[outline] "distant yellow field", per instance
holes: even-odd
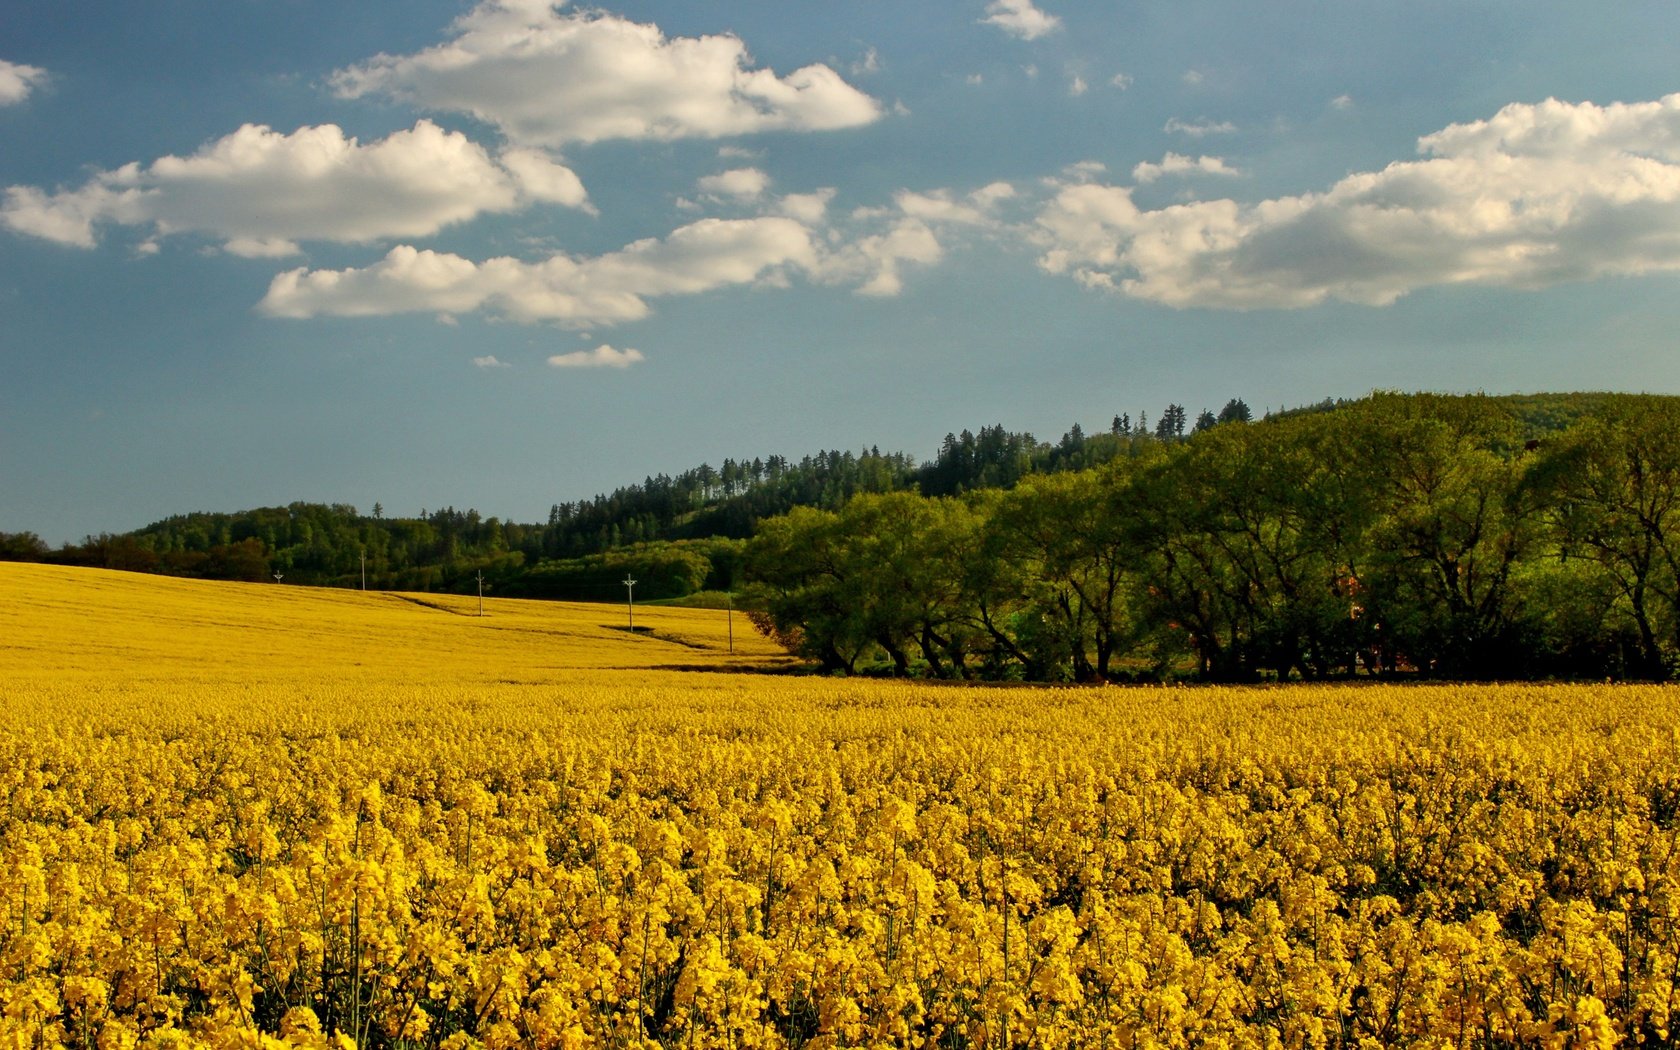
[[[620,632],[624,608],[497,601],[403,596],[217,584],[0,563],[0,1047],[1378,1047],[1667,1045],[1680,999],[1680,691],[1666,687],[976,688],[743,673],[781,660],[739,621],[731,658],[722,613],[639,608],[648,636]]]
[[[732,653],[725,612],[642,606],[635,610],[636,635],[629,634],[626,606],[484,598],[481,618],[477,596],[388,593],[185,580],[100,570],[0,563],[0,672],[10,679],[67,677],[268,681],[319,677],[459,683],[505,681],[551,683],[578,669],[759,666],[786,656],[735,615]]]

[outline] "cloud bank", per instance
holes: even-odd
[[[787,268],[817,271],[820,259],[808,228],[789,218],[763,217],[738,220],[706,219],[678,229],[665,238],[640,241],[607,255],[581,259],[558,253],[538,263],[500,256],[480,263],[452,254],[399,245],[373,266],[340,270],[296,269],[276,275],[258,309],[276,317],[378,316],[410,312],[464,313],[483,310],[523,323],[546,322],[581,328],[635,321],[650,313],[647,300],[769,280]]]
[[[331,123],[282,134],[262,125],[247,125],[187,157],[165,156],[144,167],[135,162],[97,175],[80,187],[49,193],[31,186],[10,186],[0,207],[0,223],[20,233],[80,247],[93,247],[99,224],[147,226],[164,235],[196,230],[222,240],[229,253],[267,258],[295,253],[299,239],[357,243],[393,237],[421,237],[485,213],[509,212],[539,201],[584,208],[588,197],[574,172],[536,150],[508,150],[498,161],[464,136],[422,119],[413,128],[364,145]]]
[[[905,267],[934,265],[946,256],[938,231],[966,229],[1002,234],[1008,227],[996,218],[996,208],[1016,195],[1011,184],[998,182],[961,197],[944,190],[897,193],[893,208],[861,209],[837,224],[827,215],[833,189],[761,200],[763,215],[741,219],[707,218],[679,228],[662,239],[647,239],[601,256],[580,258],[558,253],[537,262],[502,257],[481,261],[402,244],[371,266],[338,270],[299,268],[276,275],[258,309],[270,316],[292,318],[437,313],[452,315],[480,311],[520,323],[550,323],[584,329],[636,321],[651,313],[650,300],[666,296],[698,294],[732,286],[786,284],[795,276],[820,284],[850,286],[863,296],[891,296],[902,292]],[[764,196],[756,179],[740,178],[737,189]]]
[[[1324,192],[1275,198],[1251,205],[1220,199],[1145,211],[1135,206],[1128,188],[1089,183],[1063,186],[1039,213],[1036,225],[1043,269],[1122,294],[1179,307],[1301,308],[1333,299],[1382,306],[1423,287],[1468,284],[1535,289],[1563,282],[1680,269],[1680,93],[1656,101],[1605,105],[1550,101],[1506,106],[1489,120],[1453,125],[1419,140],[1420,158],[1344,178]]]
[[[19,104],[28,98],[35,88],[45,82],[47,75],[45,70],[37,67],[0,60],[0,106]]]
[[[454,39],[411,55],[380,55],[334,74],[331,84],[343,97],[384,96],[436,111],[466,113],[495,126],[513,142],[550,147],[614,139],[667,140],[694,137],[711,138],[777,130],[816,131],[862,126],[880,118],[881,106],[826,65],[812,64],[780,78],[770,70],[753,68],[743,41],[730,35],[667,39],[656,25],[639,24],[602,12],[567,13],[548,0],[487,0],[454,23]]]

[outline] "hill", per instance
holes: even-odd
[[[636,634],[628,633],[625,607],[488,598],[479,617],[477,598],[338,590],[170,578],[75,567],[0,562],[0,678],[12,682],[34,678],[76,682],[87,679],[219,683],[317,678],[417,682],[562,682],[569,673],[593,669],[764,666],[782,655],[736,616],[731,656],[727,615],[719,611],[673,608],[636,608]]]

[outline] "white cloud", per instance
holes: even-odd
[[[987,185],[969,195],[969,199],[984,211],[989,211],[1000,202],[1014,198],[1017,192],[1012,184],[1002,181],[997,181]]]
[[[639,350],[628,348],[620,350],[604,344],[594,349],[571,352],[548,357],[548,364],[557,368],[608,368],[625,369],[636,363],[644,361],[645,357]]]
[[[1114,75],[1109,82],[1110,86],[1122,91],[1128,89],[1134,83],[1134,78],[1126,73],[1122,72]]]
[[[1125,188],[1089,184],[1064,186],[1037,219],[1045,269],[1132,296],[1182,307],[1295,308],[1335,299],[1381,306],[1422,287],[1469,284],[1529,289],[1597,277],[1680,270],[1680,93],[1655,102],[1603,105],[1551,101],[1507,106],[1489,120],[1451,126],[1419,140],[1421,158],[1346,177],[1323,192],[1243,204],[1230,200],[1204,201],[1151,211],[1138,209]]]
[[[29,97],[32,91],[46,81],[47,75],[45,70],[37,67],[0,60],[0,106],[19,104]]]
[[[587,193],[580,179],[573,170],[557,162],[546,153],[533,149],[509,149],[500,154],[500,162],[516,179],[525,196],[534,201],[553,203],[575,208],[589,209]]]
[[[714,197],[751,200],[763,196],[770,184],[770,178],[759,168],[741,168],[703,177],[698,182],[698,187],[701,191]]]
[[[259,238],[237,237],[224,243],[223,248],[230,254],[244,258],[283,258],[298,254],[302,250],[295,242],[279,238],[263,239]]]
[[[1169,119],[1163,127],[1163,132],[1182,134],[1195,138],[1201,138],[1211,134],[1227,134],[1237,131],[1236,126],[1229,122],[1215,122],[1206,118],[1193,122],[1186,122],[1175,117]]]
[[[1033,40],[1052,32],[1062,24],[1060,18],[1037,9],[1031,0],[994,0],[986,6],[986,16],[981,22],[999,27],[1009,34],[1023,40]]]
[[[1192,87],[1201,85],[1205,80],[1205,75],[1200,71],[1193,69],[1189,69],[1184,72],[1181,78],[1184,84]]]
[[[1073,97],[1078,97],[1084,95],[1088,90],[1088,85],[1082,76],[1075,74],[1071,79],[1069,86],[1069,94]]]
[[[1009,228],[995,215],[999,205],[1016,197],[1015,186],[1001,180],[962,196],[944,188],[923,192],[901,190],[894,195],[894,208],[860,208],[853,211],[850,219],[868,232],[857,231],[849,237],[834,232],[817,278],[827,281],[856,283],[860,295],[881,297],[899,295],[904,285],[903,269],[908,265],[931,266],[945,259],[945,248],[940,239],[944,232],[978,231],[985,234],[1003,233]]]
[[[1350,110],[1354,107],[1355,103],[1351,95],[1344,93],[1331,100],[1330,105],[1333,108],[1340,111],[1345,111]]]
[[[978,86],[982,85],[984,81],[983,74],[976,73],[965,76],[965,83],[971,86]]]
[[[789,217],[809,226],[817,226],[823,223],[826,217],[829,204],[837,192],[834,188],[823,188],[811,193],[789,194],[777,201],[774,209],[775,213]]]
[[[1220,157],[1206,155],[1194,158],[1168,151],[1160,162],[1142,162],[1135,166],[1132,173],[1133,180],[1143,185],[1154,181],[1164,175],[1177,175],[1200,174],[1226,176],[1238,176],[1242,174],[1239,170],[1231,167]]]
[[[998,181],[960,199],[947,190],[936,190],[925,193],[902,190],[895,194],[895,204],[900,212],[908,218],[925,222],[975,226],[990,225],[993,221],[992,210],[996,204],[1013,196],[1015,191],[1009,183]]]
[[[854,76],[872,74],[880,71],[882,66],[877,48],[869,47],[862,58],[852,63],[849,70]]]
[[[916,218],[905,218],[898,221],[885,233],[864,237],[846,246],[826,262],[824,274],[829,280],[863,282],[857,289],[859,294],[874,297],[897,296],[902,290],[901,263],[933,265],[943,258],[942,246],[926,223]]]
[[[582,206],[588,202],[575,173],[531,151],[509,151],[499,164],[466,137],[422,119],[413,128],[364,145],[333,124],[305,127],[286,135],[259,125],[247,125],[187,157],[165,156],[144,167],[136,163],[99,173],[79,188],[48,192],[29,186],[10,186],[0,207],[0,223],[18,232],[80,247],[93,247],[100,223],[150,227],[160,236],[194,230],[224,240],[228,252],[254,258],[296,253],[299,239],[355,243],[390,237],[424,236],[487,212],[509,212],[536,200]]]
[[[1107,171],[1106,165],[1101,162],[1093,160],[1086,160],[1073,163],[1063,168],[1062,171],[1064,176],[1076,182],[1083,182],[1088,181]]]
[[[371,267],[340,270],[296,269],[276,275],[259,308],[272,316],[299,318],[318,316],[378,316],[409,312],[465,313],[482,309],[520,322],[552,322],[580,328],[637,320],[649,314],[648,298],[700,293],[726,286],[773,280],[786,268],[816,272],[821,264],[809,230],[799,222],[780,216],[738,220],[705,219],[680,228],[661,240],[643,240],[607,255],[578,259],[560,253],[536,263],[501,256],[480,263],[452,254],[399,245]]]
[[[773,130],[827,130],[865,125],[880,117],[880,106],[825,65],[813,63],[781,78],[768,69],[752,69],[744,42],[730,35],[667,39],[657,26],[640,24],[601,12],[564,13],[548,0],[487,0],[456,21],[450,41],[410,55],[382,55],[334,74],[332,84],[341,96],[384,95],[437,111],[469,113],[497,127],[513,142],[553,147],[612,139],[668,139],[726,136]]]
[[[473,357],[472,362],[476,367],[483,369],[498,369],[512,367],[507,363],[501,361],[493,355]]]
[[[839,221],[830,217],[834,188],[762,199],[756,219],[700,219],[660,239],[647,239],[602,256],[577,258],[560,253],[534,262],[505,257],[476,261],[448,253],[401,245],[370,266],[337,270],[298,268],[276,275],[258,309],[275,317],[372,316],[425,312],[452,315],[480,311],[521,323],[552,323],[581,330],[638,320],[650,314],[650,300],[664,296],[698,294],[734,285],[785,286],[795,277],[830,285],[848,285],[867,297],[897,295],[903,288],[906,267],[935,265],[945,257],[940,231],[1004,234],[1014,229],[996,217],[998,208],[1018,195],[1011,183],[995,182],[962,196],[947,190],[897,192],[892,207],[857,208]]]

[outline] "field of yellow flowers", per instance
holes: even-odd
[[[623,631],[624,607],[477,600],[183,581],[0,563],[0,1047],[1045,1047],[1593,1046],[1670,1044],[1680,982],[1680,691],[1661,687],[1310,687],[1231,689],[986,689],[777,675],[774,649],[718,612],[637,608],[638,635]]]

